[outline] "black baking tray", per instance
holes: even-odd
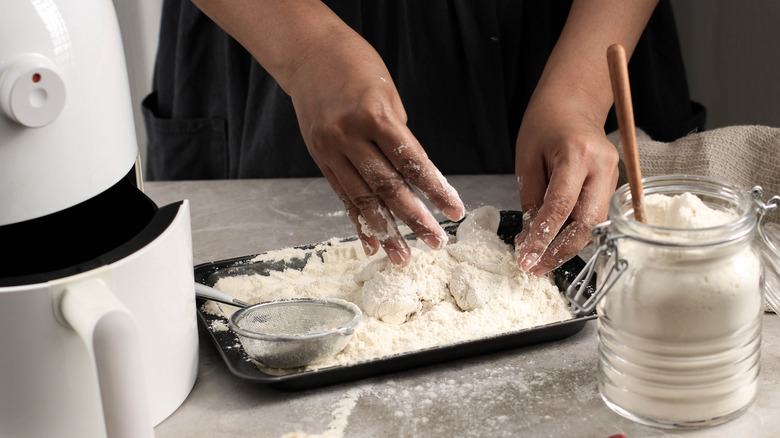
[[[580,331],[589,320],[596,318],[595,313],[583,316],[578,316],[573,319],[477,339],[388,356],[354,364],[276,375],[265,373],[252,362],[244,351],[236,335],[230,331],[214,331],[209,328],[216,322],[228,323],[225,318],[201,312],[201,307],[205,300],[197,299],[198,319],[215,345],[231,373],[240,378],[250,381],[267,384],[278,389],[291,391],[308,389],[371,377],[484,354],[563,339]],[[306,257],[299,259],[253,262],[258,254],[201,264],[194,267],[195,281],[212,287],[222,277],[257,274],[266,275],[271,271],[280,271],[286,269],[301,269],[310,257],[319,256],[323,243],[295,247],[305,250]],[[560,290],[565,291],[586,264],[580,257],[574,257],[553,272],[553,279]],[[522,213],[518,211],[501,211],[501,219],[498,234],[506,243],[512,243],[515,235],[522,229]],[[459,223],[447,221],[441,225],[453,235]],[[586,296],[592,294],[595,288],[595,281],[587,286]],[[355,240],[353,236],[342,241]]]

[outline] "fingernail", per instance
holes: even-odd
[[[421,234],[419,237],[426,245],[435,250],[439,250],[445,247],[449,239],[447,235],[442,230],[442,234],[432,233]]]
[[[368,242],[363,240],[361,240],[362,245],[365,253],[368,257],[376,253],[378,249],[377,247],[373,246]]]
[[[528,271],[536,265],[540,258],[540,255],[536,253],[526,253],[520,260],[519,266],[523,271]]]
[[[386,252],[392,264],[398,266],[405,266],[408,258],[401,252],[395,249],[385,249]]]
[[[438,169],[435,169],[435,174],[440,183],[445,196],[443,197],[454,203],[454,205],[449,205],[440,211],[449,219],[455,221],[462,219],[465,214],[465,209],[461,199],[456,189],[452,186]]]
[[[457,207],[459,206],[450,206],[443,209],[442,212],[447,218],[453,221],[457,221],[463,218],[464,214],[465,214],[465,210],[463,206]]]

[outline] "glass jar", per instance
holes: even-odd
[[[689,193],[696,195],[710,208],[732,213],[736,219],[716,227],[689,229],[659,227],[635,221],[629,188],[623,185],[611,198],[608,222],[594,227],[598,250],[579,277],[587,284],[595,269],[598,273],[595,293],[582,305],[583,292],[566,291],[575,309],[583,313],[597,309],[599,347],[598,380],[601,397],[612,410],[636,422],[659,427],[707,426],[719,424],[737,416],[753,402],[757,392],[764,293],[767,282],[777,284],[777,273],[763,260],[777,260],[778,254],[772,252],[772,238],[767,238],[762,225],[763,214],[777,207],[778,197],[772,198],[770,205],[762,204],[760,188],[748,191],[725,182],[698,176],[673,175],[644,179],[643,184],[645,195],[662,194],[671,196]]]

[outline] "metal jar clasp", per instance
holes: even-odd
[[[764,266],[763,285],[766,303],[778,314],[780,314],[780,225],[773,223],[765,223],[766,215],[780,213],[780,196],[776,195],[771,197],[764,203],[763,198],[763,190],[760,186],[756,186],[750,191],[758,210],[758,229],[760,248]]]
[[[593,227],[591,233],[595,238],[596,251],[564,293],[570,303],[572,312],[576,315],[588,315],[593,312],[598,302],[612,287],[628,266],[628,262],[620,257],[616,243],[617,239],[624,237],[623,235],[611,235],[609,229],[611,222],[607,221]],[[585,295],[602,259],[606,260],[613,257],[615,261],[610,266],[600,284],[590,296]]]
[[[780,195],[776,195],[771,197],[764,203],[762,199],[764,195],[763,187],[759,186],[754,186],[750,191],[753,198],[759,209],[759,213],[762,217],[768,213],[772,213],[780,209]]]

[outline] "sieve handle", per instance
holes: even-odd
[[[200,283],[195,282],[195,292],[197,296],[206,299],[243,308],[250,307],[249,303],[239,300],[224,292]]]

